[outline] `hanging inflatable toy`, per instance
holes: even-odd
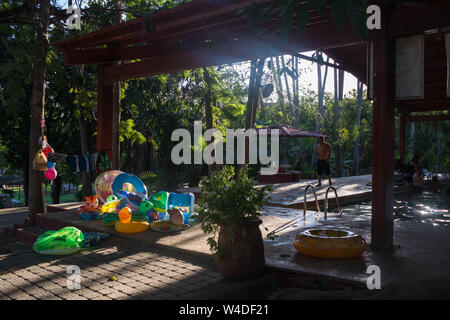
[[[57,172],[55,168],[55,163],[50,161],[47,161],[48,165],[48,167],[44,173],[45,177],[49,180],[54,180],[57,176]]]
[[[47,170],[48,166],[47,162],[47,158],[44,153],[42,149],[39,149],[37,152],[33,161],[33,170],[38,171],[43,171]]]
[[[99,199],[102,203],[106,203],[109,196],[113,195],[112,186],[113,183],[116,177],[123,173],[122,171],[116,170],[110,170],[108,171],[102,172],[97,178],[95,181],[94,185],[95,189],[95,193],[98,195]]]
[[[111,187],[114,195],[119,196],[120,196],[120,191],[124,190],[124,186],[129,189],[129,185],[132,185],[137,194],[138,193],[143,194],[144,198],[148,197],[147,196],[147,189],[145,185],[140,178],[135,175],[128,173],[120,173],[114,180]]]
[[[41,254],[54,255],[67,255],[75,253],[79,251],[84,240],[84,236],[82,232],[78,229],[74,227],[65,227],[57,231],[48,231],[41,234],[33,245],[34,251]]]
[[[85,199],[85,204],[81,206],[78,210],[78,212],[83,220],[97,220],[102,219],[102,209],[99,204],[98,198],[97,194],[92,196],[86,196]]]
[[[57,172],[55,168],[55,162],[52,162],[48,160],[48,158],[50,153],[54,153],[54,149],[48,144],[46,136],[44,136],[43,139],[42,144],[43,150],[42,150],[44,154],[47,159],[47,168],[44,173],[45,177],[49,180],[54,180],[57,176]]]
[[[120,221],[116,222],[114,226],[116,231],[122,233],[137,233],[145,231],[149,228],[149,223],[146,221],[133,221],[131,220],[132,216],[131,211],[128,207],[124,207],[119,213],[119,217]]]

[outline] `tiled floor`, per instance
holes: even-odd
[[[11,253],[0,255],[0,300],[17,299],[150,299],[189,299],[202,296],[202,292],[206,293],[211,286],[218,285],[224,281],[216,265],[210,257],[191,254],[175,250],[165,250],[161,248],[148,246],[124,239],[111,239],[107,240],[100,246],[68,256],[47,256],[37,254],[27,247],[17,251],[13,249]],[[72,274],[67,272],[70,265],[78,266],[80,270],[80,280],[81,288],[72,290],[68,289],[68,282],[72,283],[70,278]],[[110,280],[112,276],[116,276],[116,280]]]

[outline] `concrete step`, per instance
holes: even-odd
[[[201,290],[193,295],[191,292],[187,299],[200,300],[237,300],[260,299],[265,298],[273,292],[274,288],[274,276],[266,271],[264,274],[254,279],[240,281],[224,280],[203,290]],[[180,297],[181,300],[186,297]]]
[[[46,231],[46,229],[39,227],[27,227],[23,228],[18,228],[16,231],[16,236],[17,240],[19,243],[28,244],[33,244],[42,233]]]

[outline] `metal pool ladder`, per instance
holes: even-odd
[[[315,190],[315,188],[313,185],[309,184],[305,189],[304,194],[304,213],[303,217],[305,221],[306,219],[306,206],[307,208],[306,199],[306,194],[308,189],[310,188],[312,189],[316,204],[318,212],[319,215],[320,211],[320,208]],[[268,232],[267,237],[274,236],[275,234],[276,233],[281,231],[295,224],[298,220],[298,218],[296,218],[278,227],[269,233]]]
[[[316,188],[312,185],[310,184],[305,188],[304,195],[304,204],[303,217],[305,221],[306,219],[307,204],[306,197],[307,191],[310,187],[311,188],[314,196],[317,209],[318,215],[319,217],[320,211],[320,207],[318,202],[317,195],[315,189]]]
[[[335,195],[336,202],[339,210],[340,216],[342,216],[343,211],[339,203],[337,191],[333,186],[329,186],[326,191],[325,196],[324,213],[324,217],[325,221],[327,219],[328,205],[328,193],[331,188],[334,191]]]

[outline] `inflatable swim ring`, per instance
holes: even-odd
[[[103,222],[104,224],[108,226],[114,226],[116,222],[120,221],[118,214],[119,213],[113,212],[108,212],[110,213],[106,213],[102,216]],[[132,213],[131,217],[131,221],[148,221],[148,217],[146,215],[138,213]]]
[[[80,213],[80,218],[84,220],[99,220],[103,218],[102,216],[102,212],[98,211],[84,211]]]
[[[154,231],[165,232],[175,232],[184,230],[189,228],[189,225],[183,225],[185,224],[179,225],[175,225],[168,220],[160,220],[150,223],[150,229]]]
[[[134,188],[136,191],[136,193],[142,193],[145,199],[147,196],[147,190],[145,185],[140,178],[135,175],[127,173],[121,173],[115,178],[113,183],[112,184],[112,190],[113,194],[117,196],[121,196],[120,193],[121,190],[124,190],[124,184],[131,184]]]
[[[145,221],[132,221],[128,223],[125,223],[121,221],[119,221],[115,223],[115,229],[117,232],[124,233],[137,233],[145,231],[149,228],[149,223]]]
[[[114,181],[117,176],[123,173],[122,171],[116,170],[110,170],[102,173],[97,177],[94,184],[95,188],[95,192],[98,196],[102,203],[106,203],[109,196],[113,195],[112,186],[112,185]]]
[[[297,251],[307,256],[332,259],[343,259],[359,257],[366,250],[366,243],[363,237],[360,236],[349,231],[334,229],[310,229],[297,234],[293,240],[293,244]]]

